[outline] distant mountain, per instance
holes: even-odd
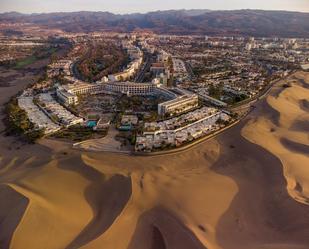
[[[197,10],[170,10],[166,11],[161,11],[151,12],[144,14],[134,14],[118,15],[107,12],[85,12],[34,14],[22,14],[14,12],[0,14],[0,22],[8,22],[21,23],[28,22],[48,28],[57,28],[71,32],[89,32],[103,30],[125,31],[130,32],[136,30],[150,30],[157,33],[164,34],[190,34],[213,35],[233,35],[256,36],[271,37],[269,36],[288,37],[309,37],[309,13],[281,11],[245,10],[223,11]]]

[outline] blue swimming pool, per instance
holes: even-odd
[[[96,126],[97,125],[97,121],[96,121],[91,120],[87,122],[87,127],[92,128]]]

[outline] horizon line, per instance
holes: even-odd
[[[286,12],[307,13],[309,13],[309,11],[292,10],[278,9],[257,9],[253,8],[235,9],[193,9],[182,8],[180,9],[160,9],[145,11],[137,12],[133,12],[119,13],[107,10],[97,10],[99,11],[91,10],[83,10],[61,11],[41,12],[27,12],[13,11],[15,10],[10,11],[0,12],[0,14],[5,14],[16,13],[26,15],[35,15],[46,14],[67,13],[76,13],[83,12],[102,13],[108,13],[116,15],[127,15],[142,14],[146,14],[156,12],[180,11],[190,11],[201,10],[213,12],[226,11],[243,11],[247,10],[258,11],[269,11]]]

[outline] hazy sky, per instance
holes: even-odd
[[[82,10],[97,11],[109,11],[115,13],[121,13],[144,12],[156,10],[177,9],[185,8],[186,9],[215,9],[213,10],[222,9],[244,9],[249,8],[253,9],[286,10],[294,10],[298,11],[309,12],[309,0],[0,0],[0,12],[15,11],[26,13],[48,12],[65,11],[78,11]]]

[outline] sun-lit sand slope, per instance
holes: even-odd
[[[14,233],[11,243],[10,248],[118,248],[205,248],[210,245],[217,245],[215,228],[221,215],[227,210],[234,196],[237,192],[237,187],[233,180],[211,171],[209,166],[216,161],[219,154],[219,147],[216,141],[208,142],[207,149],[201,148],[180,154],[151,158],[132,157],[129,162],[127,156],[113,155],[91,153],[82,155],[82,161],[78,154],[69,157],[63,156],[33,170],[29,170],[21,179],[7,182],[9,186],[28,199],[29,203]]]
[[[295,78],[298,82],[290,88],[276,87],[268,99],[261,101],[253,112],[245,120],[217,137],[202,143],[186,151],[174,154],[149,157],[131,157],[126,155],[76,151],[59,142],[44,140],[39,145],[25,146],[18,150],[12,150],[7,146],[8,138],[0,138],[5,146],[0,146],[0,239],[0,249],[101,249],[293,249],[309,249],[309,205],[304,205],[308,183],[305,169],[308,152],[304,146],[308,145],[308,108],[306,82],[301,80],[306,74],[298,73]],[[283,111],[275,108],[281,105],[287,106]],[[287,191],[286,177],[289,181],[289,191]],[[273,147],[267,147],[272,139]],[[285,118],[284,110],[290,112]],[[298,181],[296,185],[292,186],[293,181]],[[299,201],[294,200],[290,194]],[[296,159],[297,165],[293,164]]]
[[[110,228],[103,234],[88,244],[83,248],[98,248],[103,245],[107,248],[128,248],[132,249],[161,248],[206,248],[207,245],[216,245],[216,232],[214,228],[217,224],[219,217],[228,209],[233,197],[237,192],[237,186],[231,179],[211,171],[209,167],[217,158],[219,154],[219,148],[217,142],[213,141],[208,143],[208,149],[201,148],[175,155],[142,158],[138,157],[131,158],[129,163],[127,156],[111,155],[109,157],[90,154],[83,157],[87,164],[108,175],[119,174],[132,177],[132,195],[124,210]],[[220,191],[220,196],[216,193]]]
[[[271,110],[267,116],[260,116],[250,122],[243,130],[242,134],[248,139],[254,143],[258,144],[265,148],[280,159],[284,167],[284,174],[287,180],[287,188],[290,195],[298,201],[309,205],[309,75],[304,73],[299,72],[283,82],[271,95],[267,97],[267,102]],[[288,83],[292,86],[283,90],[280,89],[284,83]]]

